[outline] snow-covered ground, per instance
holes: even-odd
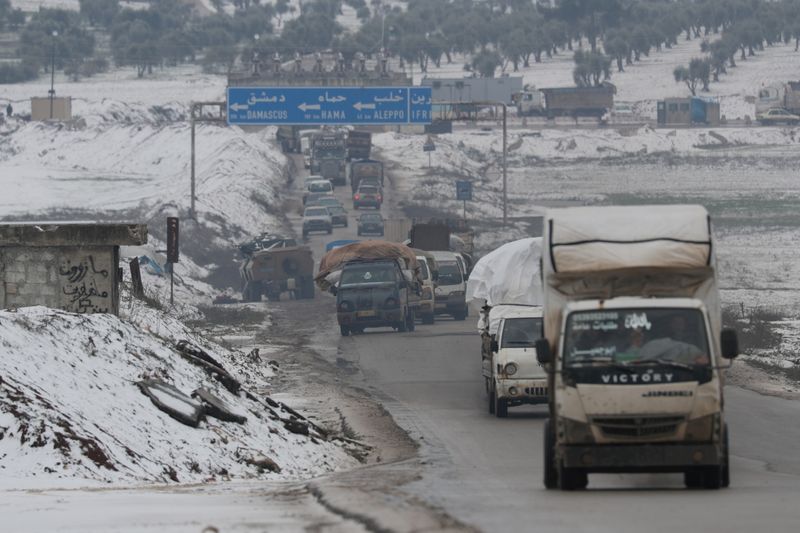
[[[265,363],[268,353],[261,356],[232,352],[199,338],[174,318],[132,301],[119,319],[112,315],[77,315],[38,307],[0,312],[0,350],[5,369],[0,390],[0,468],[3,488],[40,484],[74,486],[88,483],[193,482],[234,478],[300,479],[356,464],[354,460],[336,443],[324,440],[312,427],[309,435],[294,434],[285,427],[284,420],[292,418],[290,412],[229,391],[200,368],[180,357],[173,345],[184,338],[207,351],[242,382],[243,389],[258,398],[268,390],[272,368]],[[145,378],[163,379],[187,394],[203,386],[248,419],[243,425],[207,417],[198,428],[189,427],[160,412],[135,384]],[[250,463],[261,456],[269,457],[281,468],[273,473]]]

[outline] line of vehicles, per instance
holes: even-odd
[[[504,418],[510,407],[527,403],[547,403],[549,415],[544,428],[544,486],[566,490],[586,488],[589,473],[644,472],[682,472],[687,488],[718,489],[730,485],[729,434],[723,407],[724,371],[738,352],[736,332],[722,328],[716,266],[709,214],[702,206],[631,206],[554,209],[546,212],[543,238],[531,239],[523,264],[506,261],[506,268],[491,276],[479,260],[468,290],[483,297],[504,299],[520,292],[498,291],[498,286],[525,283],[539,302],[486,301],[481,314],[481,348],[490,412]]]

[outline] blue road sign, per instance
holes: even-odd
[[[472,184],[470,181],[462,180],[456,180],[456,200],[472,201]]]
[[[228,87],[227,109],[228,123],[232,125],[320,125],[353,124],[357,125],[372,124],[426,124],[431,122],[431,87]]]

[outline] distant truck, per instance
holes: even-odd
[[[384,166],[382,162],[375,160],[365,159],[364,160],[354,161],[350,164],[350,179],[352,191],[356,191],[362,179],[373,179],[377,181],[382,188],[384,184]]]
[[[284,153],[300,153],[301,149],[300,138],[300,132],[309,128],[307,127],[286,125],[282,125],[277,127],[276,138],[280,145],[281,149]]]
[[[800,115],[800,81],[792,81],[784,83],[779,83],[760,88],[758,92],[758,97],[756,101],[756,115],[765,114],[772,109],[784,109],[790,113],[796,115]]]
[[[410,247],[428,251],[450,251],[450,228],[445,224],[418,224],[412,225],[409,237]]]
[[[366,131],[352,130],[347,133],[347,157],[348,161],[363,159],[369,159],[371,152],[371,133]]]
[[[514,100],[517,110],[517,114],[521,116],[542,116],[552,119],[559,116],[580,117],[578,116],[602,117],[612,109],[614,102],[615,87],[608,82],[598,87],[571,87],[532,89],[527,89],[515,95]]]
[[[537,359],[547,367],[549,416],[544,429],[544,486],[569,490],[586,488],[589,472],[683,472],[686,487],[716,489],[730,485],[728,432],[723,405],[723,361],[737,356],[738,343],[733,330],[722,330],[716,266],[709,213],[700,205],[662,205],[658,206],[586,207],[547,210],[545,217],[542,260],[544,335],[536,344]]]
[[[264,294],[270,301],[279,301],[283,292],[289,292],[297,299],[314,299],[314,262],[310,248],[302,246],[285,247],[259,250],[252,253],[245,253],[245,260],[240,268],[242,287],[243,301],[254,302],[260,301]]]
[[[347,153],[345,136],[344,132],[321,132],[311,137],[311,151],[310,168],[311,174],[320,175],[337,186],[346,184]]]

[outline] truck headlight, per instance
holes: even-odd
[[[712,414],[687,421],[685,436],[686,440],[695,441],[711,441],[716,427],[718,426],[719,414]]]
[[[517,373],[518,369],[517,365],[515,363],[511,362],[505,365],[504,369],[504,373],[509,376],[511,376]]]

